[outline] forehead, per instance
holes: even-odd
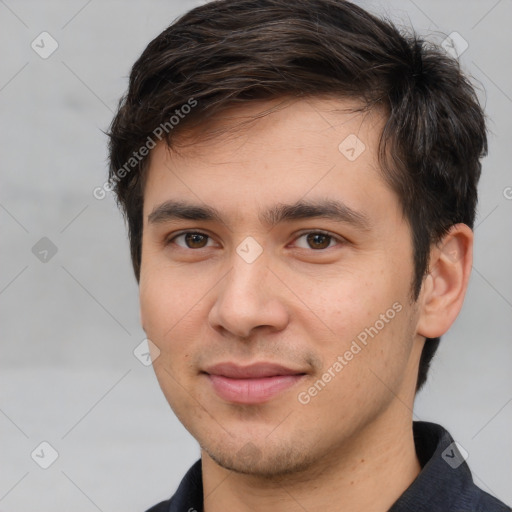
[[[286,97],[269,100],[254,100],[228,107],[214,116],[210,116],[205,122],[197,124],[192,128],[188,128],[185,120],[185,129],[176,132],[173,143],[180,153],[185,152],[187,157],[214,152],[221,152],[222,148],[231,149],[238,144],[260,145],[260,150],[271,149],[283,151],[287,149],[308,149],[311,154],[319,142],[323,142],[324,149],[334,144],[334,148],[339,150],[337,140],[351,134],[367,139],[368,145],[373,145],[375,136],[380,137],[384,124],[385,111],[381,108],[366,109],[359,100],[312,96],[304,98]]]
[[[267,198],[273,203],[284,200],[295,203],[302,198],[334,197],[352,194],[354,200],[363,201],[379,187],[387,187],[381,176],[378,159],[378,146],[384,123],[383,115],[379,111],[359,112],[360,105],[353,101],[328,98],[310,98],[304,99],[249,102],[225,111],[207,124],[177,138],[172,148],[161,142],[152,150],[147,171],[144,206],[145,219],[156,203],[170,199],[187,198],[202,202],[237,203],[240,210],[249,208],[248,197]]]

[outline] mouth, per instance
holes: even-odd
[[[224,400],[232,403],[245,404],[253,404],[264,403],[295,385],[307,375],[304,371],[290,368],[270,363],[258,363],[247,366],[242,366],[227,362],[218,364],[207,369],[203,372],[208,379],[215,393]]]

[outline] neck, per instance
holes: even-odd
[[[229,510],[260,512],[276,511],[285,512],[301,509],[312,512],[329,510],[333,511],[354,512],[364,510],[375,512],[387,511],[419,474],[421,468],[415,452],[411,414],[405,414],[401,404],[402,411],[398,412],[401,421],[397,423],[397,411],[388,410],[384,415],[345,441],[342,446],[334,448],[327,459],[318,460],[305,471],[268,480],[254,475],[236,473],[221,467],[202,450],[202,468],[205,512],[219,512]],[[393,423],[385,418],[393,418]]]

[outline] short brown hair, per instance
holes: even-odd
[[[477,200],[477,185],[481,170],[480,158],[487,153],[485,118],[473,88],[460,69],[459,64],[439,47],[424,41],[414,33],[402,34],[391,22],[379,19],[349,1],[336,0],[219,0],[197,7],[177,20],[150,43],[131,69],[128,92],[121,101],[110,128],[110,182],[128,223],[132,263],[137,280],[140,273],[142,229],[143,178],[148,158],[139,159],[131,172],[126,165],[138,148],[143,147],[158,126],[169,125],[169,119],[192,98],[199,106],[165,132],[165,140],[170,146],[175,135],[194,122],[200,123],[223,110],[244,102],[288,96],[320,96],[325,94],[360,100],[364,109],[383,108],[388,117],[381,138],[379,157],[384,177],[398,196],[413,237],[415,275],[411,294],[417,299],[428,265],[431,244],[438,242],[453,224],[460,223],[473,227]],[[429,366],[440,339],[427,339],[420,362],[417,389],[425,382]]]

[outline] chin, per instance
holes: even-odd
[[[304,451],[304,445],[300,442],[291,447],[285,447],[282,443],[274,446],[267,441],[264,447],[249,441],[240,448],[229,452],[226,445],[214,447],[202,447],[211,459],[222,468],[241,474],[267,479],[273,479],[307,471],[312,461]]]

